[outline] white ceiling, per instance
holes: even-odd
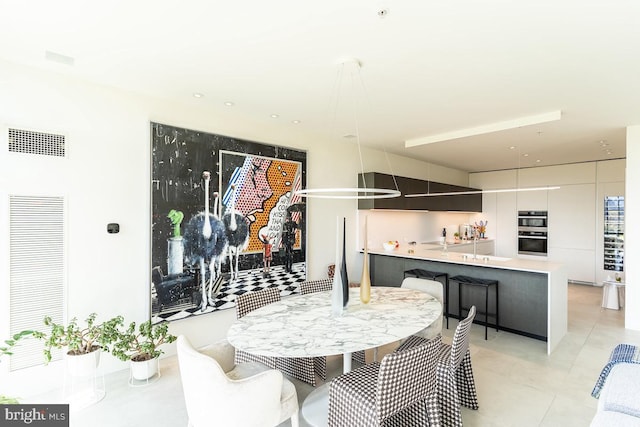
[[[275,120],[284,127],[297,126],[311,134],[335,138],[356,133],[353,110],[347,110],[357,99],[358,131],[361,144],[467,171],[478,171],[577,162],[625,157],[625,126],[640,124],[640,2],[636,0],[347,0],[326,0],[314,3],[297,0],[256,1],[170,0],[112,0],[101,2],[82,0],[0,0],[0,59],[22,63],[137,92],[183,103],[199,103],[213,113],[232,113],[251,121]],[[559,110],[563,117],[557,121],[405,149],[405,141]],[[355,56],[362,64],[353,89],[347,85],[349,73],[340,74],[342,60]],[[73,58],[72,65],[45,59],[45,51]],[[225,108],[226,100],[236,104]],[[379,10],[388,12],[381,19]],[[205,95],[196,100],[195,92]]]

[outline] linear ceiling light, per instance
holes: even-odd
[[[404,196],[410,198],[413,197],[426,197],[441,196],[464,195],[477,194],[498,193],[517,192],[532,191],[555,190],[562,187],[556,186],[548,186],[546,187],[516,188],[505,189],[485,190],[476,190],[468,191],[452,192],[430,193],[411,194],[407,194]]]
[[[541,114],[522,117],[516,119],[493,123],[485,125],[469,128],[418,138],[407,140],[405,142],[405,148],[413,147],[432,143],[479,135],[506,130],[526,126],[554,121],[561,119],[561,110]]]

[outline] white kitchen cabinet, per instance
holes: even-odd
[[[549,195],[553,190],[549,191],[536,191],[518,192],[516,193],[517,199],[517,211],[548,211],[549,200],[548,202]]]
[[[549,205],[548,228],[549,246],[555,248],[595,250],[596,226],[596,202],[595,197],[596,193],[595,184],[581,184],[577,185],[564,185],[559,189],[549,192]],[[599,237],[602,232],[598,232]]]
[[[549,260],[567,264],[568,279],[585,282],[595,282],[596,222],[596,192],[595,183],[589,184],[564,185],[559,189],[550,192],[549,201],[548,237],[549,241]]]

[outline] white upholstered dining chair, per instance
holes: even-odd
[[[413,289],[427,293],[434,297],[442,304],[444,299],[443,284],[437,281],[411,277],[406,277],[401,284],[401,288]],[[443,317],[442,312],[439,317],[431,324],[422,330],[414,334],[426,339],[431,339],[442,333]]]
[[[299,427],[299,408],[296,390],[293,384],[279,371],[254,362],[234,364],[234,348],[225,340],[199,349],[193,348],[187,337],[180,335],[177,340],[178,359],[186,406],[189,419],[188,427],[218,426],[257,427],[276,426],[290,418],[292,427]]]

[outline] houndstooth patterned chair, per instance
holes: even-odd
[[[438,337],[403,352],[392,353],[385,356],[380,363],[373,363],[337,377],[330,383],[328,427],[356,427],[383,426],[387,427],[442,426],[437,395],[436,364],[438,352],[441,342]]]
[[[237,349],[235,359],[236,363],[247,362],[259,362],[273,369],[277,369],[290,376],[310,384],[315,387],[316,383],[316,378],[313,358],[280,358],[256,355],[251,354]],[[280,301],[280,293],[278,287],[274,287],[255,292],[251,292],[241,295],[236,298],[236,313],[238,319],[250,312],[261,307],[275,302]],[[325,378],[326,376],[326,362],[325,364]]]
[[[302,282],[299,286],[299,292],[303,295],[312,293],[317,292],[328,291],[332,289],[332,279],[320,279],[322,280],[308,281]],[[326,357],[313,357],[314,366],[314,370],[316,374],[320,376],[325,381],[327,377],[327,364]]]
[[[479,408],[469,349],[469,333],[477,309],[472,306],[467,317],[459,323],[454,334],[452,345],[442,343],[439,351],[437,367],[439,398],[440,409],[445,426],[462,426],[462,419],[460,411],[460,405],[476,410]],[[428,340],[418,336],[412,336],[395,351],[401,352],[423,344]]]

